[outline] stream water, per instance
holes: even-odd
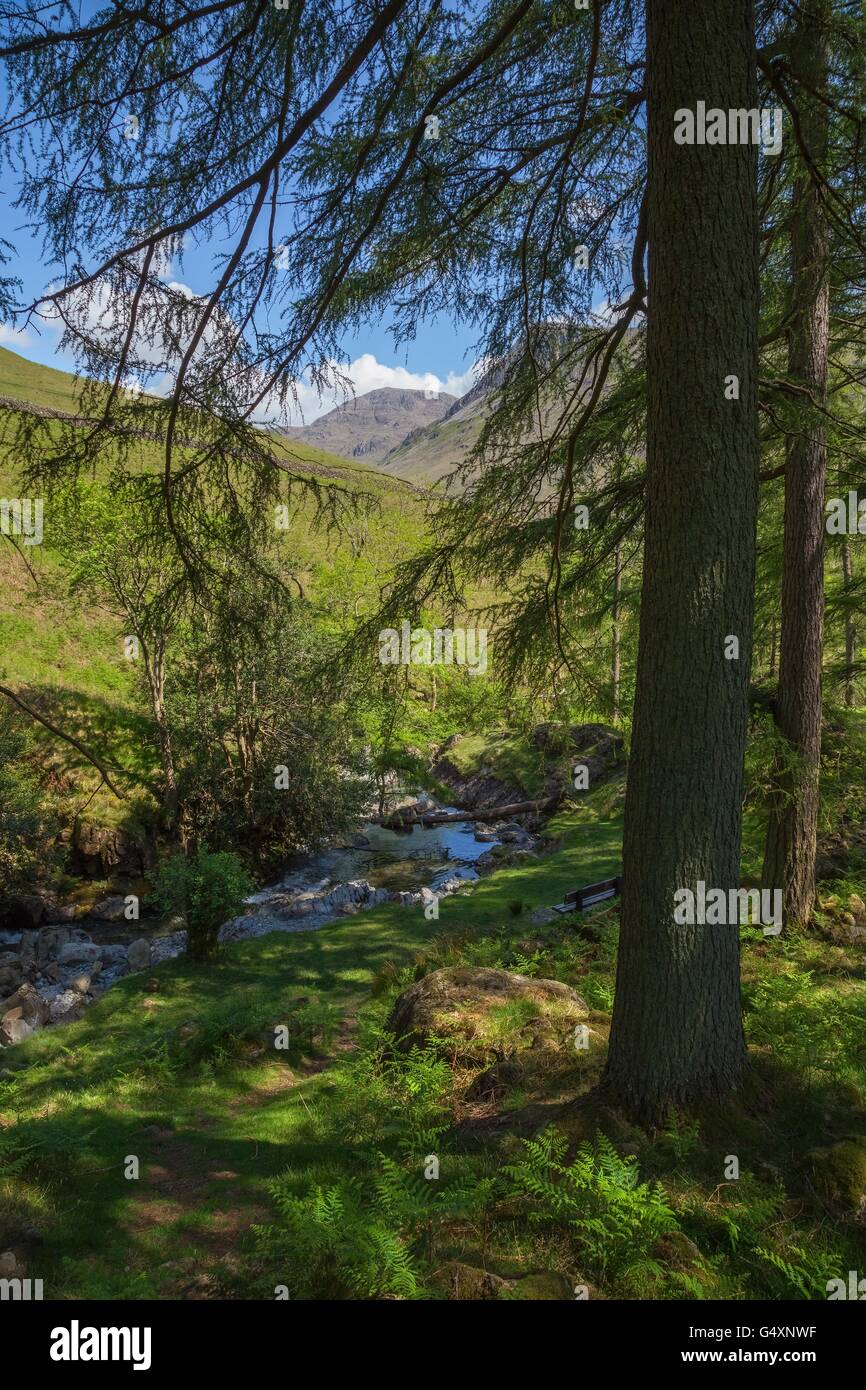
[[[490,832],[481,831],[485,839],[476,839],[473,821],[468,815],[466,821],[430,827],[415,826],[399,832],[368,821],[338,844],[309,855],[298,855],[278,881],[266,886],[246,899],[252,914],[266,913],[269,902],[293,891],[315,890],[326,883],[332,886],[364,879],[375,888],[392,892],[415,892],[425,886],[436,892],[445,881],[459,877],[471,882],[479,877],[473,863],[500,840]],[[177,923],[173,919],[146,915],[136,922],[97,920],[87,916],[76,923],[102,943],[126,943],[137,937],[162,938],[177,932]],[[455,812],[458,808],[437,805],[430,810]],[[300,920],[296,929],[305,929]]]

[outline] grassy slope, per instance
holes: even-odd
[[[23,551],[37,577],[35,582],[11,545],[0,536],[0,678],[36,697],[44,711],[95,751],[104,749],[123,766],[144,779],[155,770],[155,744],[134,668],[123,657],[122,639],[126,629],[120,617],[68,595],[62,564],[51,546],[50,506],[45,512],[45,544]],[[352,527],[366,547],[357,564],[365,569],[371,589],[382,570],[414,545],[422,525],[421,498],[401,481],[387,477],[367,465],[351,463],[316,448],[275,435],[271,441],[275,458],[311,471],[331,486],[355,490],[368,499],[367,509]],[[76,379],[69,374],[39,365],[5,349],[0,349],[0,395],[75,414],[77,408]],[[311,500],[301,500],[290,530],[280,535],[289,565],[309,590],[309,580],[319,570],[341,562],[342,537],[315,527]],[[14,445],[14,417],[4,410],[0,426],[0,496],[17,496],[19,462]],[[55,771],[73,776],[86,790],[96,784],[88,764],[69,747],[36,730]],[[128,812],[103,788],[88,810],[91,818],[105,824],[123,824]],[[158,446],[142,440],[137,454],[142,467],[159,466]],[[133,821],[140,817],[142,806],[130,807]],[[181,462],[189,451],[180,449]]]

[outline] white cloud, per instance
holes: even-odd
[[[27,347],[33,345],[33,340],[26,330],[18,329],[5,324],[0,323],[0,344],[7,344],[15,348]]]
[[[433,372],[413,372],[404,367],[379,362],[374,353],[363,353],[348,364],[328,362],[326,375],[335,382],[320,393],[307,374],[296,382],[297,405],[290,405],[288,423],[295,425],[309,424],[337,406],[376,389],[387,387],[407,390],[443,392],[456,397],[463,396],[476,382],[484,364],[477,363],[462,374],[451,370],[444,379]],[[168,395],[174,386],[174,360],[169,366],[166,356],[176,357],[174,351],[170,353],[153,315],[140,310],[140,321],[133,345],[133,355],[141,366],[147,391],[157,396]],[[104,284],[81,290],[74,306],[83,315],[85,328],[95,338],[104,337],[107,342],[116,340],[118,303]],[[277,423],[281,415],[275,394],[262,402],[251,418],[260,423]],[[182,281],[163,279],[164,287],[190,303],[199,297]],[[212,343],[217,327],[213,319],[204,332],[204,345]],[[49,306],[44,317],[50,327],[59,328],[58,316]]]

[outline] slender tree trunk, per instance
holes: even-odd
[[[853,616],[850,609],[846,609],[844,628],[845,636],[845,661],[849,673],[846,679],[845,688],[845,704],[847,708],[854,708],[854,688],[853,679],[850,673],[853,667],[856,645],[856,633]],[[850,546],[846,536],[842,544],[841,558],[843,577],[843,587],[847,597],[853,582],[853,576]]]
[[[822,703],[824,516],[826,447],[823,417],[816,411],[807,414],[787,450],[785,477],[784,546],[777,723],[794,756],[780,772],[769,819],[763,871],[764,887],[782,890],[783,920],[788,930],[802,930],[810,919],[815,893]],[[791,214],[792,321],[788,345],[788,376],[821,407],[826,401],[829,338],[828,237],[820,200],[805,170],[800,171],[794,187]],[[809,95],[827,86],[826,0],[811,0],[800,9],[797,29],[790,47],[790,63],[807,88],[799,104],[802,138],[814,161],[821,165],[827,150],[827,108]]]
[[[165,704],[165,655],[164,644],[158,641],[152,649],[140,638],[151,701],[151,707],[157,730],[163,776],[163,791],[162,818],[167,830],[173,827],[177,816],[178,794],[170,729]]]
[[[752,0],[647,0],[649,239],[647,475],[646,534],[634,725],[625,814],[622,918],[615,1004],[604,1091],[623,1110],[641,1120],[655,1120],[671,1105],[724,1096],[738,1084],[744,1061],[737,925],[675,925],[675,892],[699,881],[726,890],[739,884],[741,808],[752,642],[759,451],[757,409],[759,276],[755,146],[678,144],[673,140],[677,109],[757,107]],[[738,638],[739,657],[725,658],[730,636]]]

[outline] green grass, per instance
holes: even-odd
[[[215,1267],[228,1279],[224,1256],[251,1223],[268,1215],[268,1181],[286,1166],[334,1160],[330,1144],[323,1153],[316,1118],[330,1074],[306,1074],[297,1056],[249,1055],[261,1029],[289,1018],[294,1000],[326,999],[339,1016],[350,1017],[385,968],[405,965],[438,934],[494,930],[508,915],[505,903],[519,894],[527,909],[560,897],[565,889],[614,867],[618,856],[618,827],[611,825],[599,836],[562,818],[563,849],[548,860],[481,880],[471,893],[442,901],[439,924],[427,922],[420,911],[386,907],[312,933],[278,934],[233,945],[209,971],[177,960],[119,982],[75,1024],[45,1032],[0,1057],[0,1112],[4,1136],[29,1154],[25,1173],[0,1181],[0,1225],[6,1245],[14,1243],[18,1223],[45,1228],[45,1241],[33,1263],[46,1282],[46,1296],[121,1297],[177,1296],[187,1273]],[[136,1183],[123,1177],[126,1156],[138,1156],[142,1175]],[[160,981],[157,993],[147,994],[150,978]]]
[[[436,1273],[455,1260],[500,1272],[521,1298],[519,1278],[552,1271],[562,1280],[591,1280],[595,1296],[702,1298],[815,1297],[816,1281],[863,1262],[863,1243],[855,1224],[817,1199],[805,1175],[808,1153],[840,1136],[866,1135],[866,991],[863,962],[819,941],[769,943],[745,928],[744,996],[755,1067],[738,1099],[653,1135],[567,1105],[596,1081],[603,1062],[616,959],[616,906],[599,909],[580,922],[532,928],[527,914],[619,866],[621,825],[598,791],[596,803],[559,815],[548,826],[551,848],[543,858],[499,871],[440,904],[440,920],[428,923],[420,911],[387,906],[309,933],[278,934],[235,944],[209,969],[175,961],[121,981],[75,1024],[44,1032],[0,1057],[0,1234],[6,1248],[26,1240],[21,1228],[37,1226],[43,1243],[26,1249],[30,1274],[44,1279],[47,1297],[268,1297],[283,1282],[298,1296],[348,1296],[339,1279],[372,1278],[364,1243],[374,1228],[395,1259],[394,1287],[446,1296]],[[398,989],[429,969],[460,963],[494,965],[567,981],[589,1002],[593,1045],[586,1053],[557,1037],[557,1015],[520,1005],[496,1010],[485,1035],[502,1054],[522,1059],[523,1077],[496,1107],[508,1126],[488,1129],[461,1097],[475,1071],[410,1060],[396,1067],[382,1055],[376,1031]],[[502,1187],[503,1163],[521,1160],[522,1142],[552,1119],[573,1144],[592,1143],[599,1123],[614,1146],[630,1143],[643,1182],[661,1179],[674,1228],[700,1249],[701,1259],[684,1273],[646,1252],[605,1273],[603,1249],[575,1210],[574,1227],[521,1217]],[[347,1205],[337,1254],[314,1276],[290,1255],[299,1232],[315,1240],[331,1197],[315,1218],[308,1204],[318,1188]],[[603,1225],[627,1174],[614,1163],[595,1169],[589,1148],[578,1184],[589,1183]],[[446,1180],[434,1201],[412,1175],[424,1152],[441,1153]],[[743,1181],[723,1184],[720,1154],[740,1154]],[[265,1041],[284,1022],[294,1044],[277,1053]],[[368,1203],[382,1181],[391,1194],[375,1215]],[[644,1187],[626,1200],[640,1229]],[[139,1179],[123,1176],[130,1155],[139,1160]],[[287,1216],[276,1216],[271,1192],[282,1192]],[[478,1204],[478,1220],[459,1216],[466,1202]],[[466,1136],[447,1131],[461,1116]],[[417,1139],[431,1123],[439,1138]]]
[[[469,735],[460,739],[447,753],[448,760],[463,775],[482,773],[494,777],[509,786],[513,786],[530,798],[539,796],[543,789],[545,778],[550,775],[552,765],[541,750],[532,747],[525,738],[505,732],[497,732],[490,734]]]

